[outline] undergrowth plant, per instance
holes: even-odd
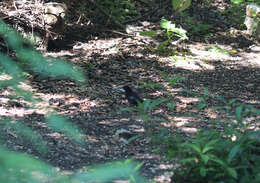
[[[33,92],[23,87],[29,74],[33,74],[38,75],[44,78],[49,77],[63,79],[67,78],[73,80],[79,84],[83,84],[87,81],[83,74],[78,67],[78,70],[70,64],[62,60],[56,59],[46,59],[38,52],[33,49],[30,45],[25,47],[23,39],[20,35],[4,23],[0,21],[0,36],[4,39],[7,44],[5,45],[8,49],[15,57],[9,57],[8,52],[5,54],[0,52],[0,71],[2,78],[0,81],[0,87],[4,89],[8,89],[10,91],[8,97],[11,101],[14,99],[18,100],[23,100],[29,103],[31,108],[38,109],[37,105],[40,101],[40,99],[34,96]],[[1,118],[2,122],[6,125],[3,129],[12,129],[28,140],[31,139],[30,141],[35,142],[41,139],[36,133],[31,133],[28,127],[20,122],[12,120],[12,123],[10,123],[10,119],[6,118]],[[77,127],[71,128],[71,125],[69,121],[64,122],[65,118],[62,120],[55,120],[57,125],[62,122],[64,128],[71,129],[65,132],[70,138],[79,140],[79,141],[83,142],[82,135]],[[42,144],[40,146],[36,143],[31,143],[38,145],[34,147],[41,153],[43,148],[48,148]],[[45,119],[52,121],[54,117],[55,111],[53,114],[49,114]],[[73,132],[75,129],[78,133]]]
[[[254,138],[250,138],[250,133],[246,133],[242,134],[233,128],[232,133],[236,134],[236,140],[232,140],[231,136],[225,136],[230,132],[221,132],[214,130],[201,131],[197,133],[197,138],[186,140],[186,142],[180,140],[178,141],[176,137],[172,139],[168,138],[167,140],[168,150],[168,157],[179,159],[179,168],[175,170],[172,179],[175,182],[226,182],[230,183],[234,182],[259,182],[260,178],[258,163],[260,163],[259,154],[259,147],[255,146],[258,142],[259,146],[259,139]]]
[[[210,29],[214,28],[213,27],[212,25],[208,24],[206,24],[197,20],[194,19],[194,17],[190,17],[188,14],[184,13],[182,13],[181,16],[182,16],[184,21],[189,27],[189,33],[192,35],[199,35],[203,36],[203,35],[208,33]]]
[[[191,138],[186,138],[182,135],[171,136],[165,139],[167,156],[172,159],[174,158],[178,164],[178,167],[173,171],[172,182],[197,182],[205,182],[214,183],[218,182],[227,183],[245,183],[249,182],[256,183],[260,181],[260,169],[259,165],[260,161],[260,133],[258,124],[250,121],[249,119],[255,118],[260,115],[260,110],[256,109],[250,105],[241,103],[234,100],[226,101],[223,97],[211,95],[206,89],[200,99],[199,104],[204,104],[197,108],[201,110],[209,106],[208,103],[209,99],[214,99],[218,101],[220,105],[215,107],[214,109],[226,117],[219,120],[212,120],[209,129],[201,129]]]
[[[164,98],[160,98],[153,100],[149,99],[145,99],[143,103],[138,102],[138,105],[134,107],[129,107],[120,109],[120,112],[127,111],[133,111],[137,113],[138,114],[138,118],[144,122],[144,126],[146,131],[145,134],[139,135],[137,135],[129,140],[129,142],[134,139],[145,136],[147,136],[152,139],[152,143],[156,144],[161,143],[161,141],[166,136],[164,136],[167,132],[168,131],[163,128],[159,128],[157,129],[159,132],[155,134],[153,128],[155,123],[159,123],[166,120],[167,122],[167,118],[163,115],[165,114],[159,114],[159,116],[155,118],[154,112],[162,106],[165,105],[168,110],[174,115],[174,113],[176,109],[176,103],[173,99],[173,96],[169,95]],[[167,81],[169,86],[172,87],[181,81],[185,80],[185,78],[180,76],[171,77],[167,74],[163,72],[159,73],[163,79],[164,77],[165,81]],[[158,89],[163,89],[167,90],[164,85],[156,83],[142,83],[139,88]],[[155,151],[159,151],[159,149],[155,149]]]
[[[162,19],[160,23],[160,25],[163,30],[161,31],[155,31],[141,32],[140,34],[144,36],[147,36],[154,37],[158,34],[160,34],[164,37],[166,37],[166,40],[161,43],[160,44],[156,49],[159,53],[163,53],[166,51],[166,47],[170,45],[176,45],[180,42],[184,40],[188,39],[187,32],[187,31],[180,27],[181,28],[176,27],[176,25],[172,23],[172,22],[165,19]],[[172,39],[177,37],[178,39],[179,40],[175,41]]]
[[[132,2],[128,0],[98,0],[94,3],[98,8],[99,10],[96,11],[102,11],[102,14],[95,12],[95,17],[97,14],[102,17],[101,19],[105,21],[104,23],[108,24],[112,24],[123,25],[124,22],[127,18],[137,14],[136,8],[134,2]]]
[[[144,122],[155,121],[157,120],[152,117],[152,113],[151,112],[159,106],[157,105],[159,105],[167,101],[167,99],[161,98],[154,100],[148,99],[143,101],[145,102],[142,103],[138,101],[138,106],[136,107],[129,107],[121,109],[120,111],[134,111],[138,113],[140,119],[144,121]]]
[[[170,1],[172,2],[172,7],[175,12],[175,14],[176,14],[185,10],[190,7],[191,3],[191,0],[174,0]]]
[[[260,2],[257,0],[231,0],[232,3],[235,4],[249,3],[255,3],[260,4]]]
[[[168,108],[172,110],[175,109],[176,105],[172,100],[172,98],[171,96],[167,98],[159,98],[154,100],[148,99],[144,100],[144,102],[142,103],[138,101],[137,100],[138,104],[137,107],[129,107],[121,109],[119,110],[122,111],[134,111],[138,113],[140,119],[144,121],[144,122],[155,121],[159,121],[152,117],[152,112],[156,109],[158,109],[161,104],[166,104]],[[171,77],[167,74],[163,72],[160,73],[160,74],[163,79],[167,82],[170,87],[172,87],[181,81],[185,80],[185,77],[179,76]],[[140,86],[140,88],[153,88],[157,89],[157,88],[161,89],[165,89],[165,86],[161,85],[163,84],[151,83],[142,83]]]
[[[162,29],[162,31],[151,31],[141,32],[140,34],[144,36],[148,36],[153,37],[160,35],[165,39],[166,37],[166,40],[161,43],[160,44],[155,50],[151,48],[151,51],[155,52],[159,52],[159,54],[162,54],[170,56],[174,55],[174,51],[172,50],[167,50],[168,46],[172,45],[176,46],[177,45],[184,40],[188,39],[187,32],[185,29],[176,27],[176,25],[170,21],[163,18],[160,22],[160,25]],[[189,8],[191,4],[191,0],[172,0],[171,2],[173,10],[174,10],[174,15],[185,10]]]

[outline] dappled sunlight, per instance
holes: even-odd
[[[10,92],[6,90],[5,89],[2,93],[2,97],[0,97],[0,101],[1,105],[0,110],[0,114],[1,116],[16,117],[14,116],[21,117],[34,113],[36,113],[46,115],[51,112],[53,112],[55,108],[59,107],[65,107],[71,110],[88,110],[99,105],[98,102],[92,101],[86,98],[87,99],[79,99],[77,96],[61,94],[50,94],[36,93],[35,96],[42,100],[38,101],[35,105],[34,103],[29,101],[25,101],[22,97],[18,97],[18,99],[12,99],[7,96],[12,95],[13,92]],[[27,90],[32,90],[32,88],[25,84],[21,84],[20,87]],[[62,113],[64,112],[59,112]]]
[[[60,139],[61,138],[65,135],[57,132],[53,132],[55,133],[51,133],[47,134],[48,136],[58,139]]]
[[[194,133],[194,135],[197,131],[198,133],[199,128],[186,127],[182,127],[181,130],[182,132],[187,133]]]
[[[160,172],[160,170],[164,170],[165,172],[161,175],[155,177],[154,180],[158,183],[162,183],[167,182],[171,180],[171,175],[172,177],[173,173],[171,170],[174,168],[173,164],[167,164],[163,163],[165,164],[159,164],[159,166],[157,167],[159,170]],[[158,171],[158,170],[155,169],[154,171]]]
[[[178,127],[182,127],[190,123],[190,121],[196,120],[194,118],[190,117],[174,117],[175,122],[175,126]]]
[[[90,101],[89,99],[85,98],[79,99],[78,96],[73,95],[69,94],[52,94],[38,93],[35,95],[42,99],[45,103],[56,106],[70,106],[70,109],[75,109],[81,107],[82,107],[81,109],[85,110],[98,105],[98,103],[94,101]]]
[[[21,108],[23,109],[19,108],[21,109],[15,108],[7,109],[4,107],[0,107],[0,115],[3,117],[23,117],[25,115],[31,114],[35,111],[33,110],[28,110]]]
[[[203,60],[205,61],[209,61],[209,63],[212,61],[222,60],[223,61],[227,61],[231,60],[232,56],[228,54],[223,52],[203,50],[201,50],[194,48],[190,48],[190,50],[193,54],[197,56],[197,59],[199,59],[203,61]],[[235,59],[239,59],[236,57],[232,58]]]
[[[0,78],[1,81],[10,80],[12,79],[12,76],[6,74],[2,74],[1,73]]]
[[[182,3],[191,3],[192,8],[180,14],[178,8],[174,10],[168,1],[126,1],[122,2],[110,0],[107,1],[82,1],[79,10],[77,1],[66,1],[70,8],[64,31],[57,41],[44,34],[40,35],[47,44],[44,53],[28,51],[33,47],[25,45],[13,36],[8,40],[2,35],[0,48],[5,57],[13,61],[6,67],[4,62],[0,63],[3,73],[9,73],[13,75],[0,74],[0,81],[3,85],[0,97],[0,111],[1,141],[8,149],[30,154],[62,170],[72,170],[67,178],[71,179],[86,167],[86,178],[95,168],[89,166],[116,160],[133,159],[143,163],[139,168],[142,175],[159,183],[176,182],[177,168],[184,168],[183,172],[192,168],[180,178],[189,178],[198,167],[193,178],[212,172],[216,175],[222,175],[223,172],[214,172],[218,167],[205,169],[221,155],[223,162],[215,161],[226,168],[228,155],[232,166],[224,172],[235,172],[238,168],[233,166],[232,158],[240,164],[244,152],[252,152],[245,137],[248,129],[254,131],[259,125],[259,114],[253,110],[259,108],[259,83],[260,69],[259,56],[260,50],[258,46],[252,48],[253,41],[245,37],[240,30],[232,37],[228,30],[235,25],[230,20],[232,11],[230,4],[221,0],[207,2],[186,1]],[[12,11],[19,13],[10,22],[8,16],[3,18],[12,24],[14,21],[21,32],[27,35],[27,30],[35,35],[41,27],[37,27],[37,23],[25,24],[23,19],[34,15],[28,12],[33,6],[26,9],[25,13],[19,15],[20,10],[28,7],[28,3],[16,1],[6,5],[6,12]],[[128,95],[123,93],[124,86],[128,86],[135,91]],[[18,42],[16,47],[25,47],[21,52],[11,45],[12,41]],[[42,155],[37,147],[46,148],[46,154]],[[241,147],[235,145],[242,139]],[[233,142],[224,142],[232,137]],[[248,153],[246,159],[253,157]],[[27,29],[22,28],[22,23]],[[19,132],[24,128],[24,133]],[[105,11],[100,7],[106,7]],[[165,19],[171,19],[172,23]],[[18,69],[12,66],[16,64]],[[35,175],[42,179],[41,175]],[[208,174],[205,178],[211,178]],[[227,128],[228,134],[224,133]],[[247,106],[253,104],[252,108]]]
[[[198,60],[196,60],[192,58],[188,58],[185,60],[179,60],[175,61],[171,60],[171,63],[168,65],[179,67],[177,68],[182,68],[184,69],[197,71],[198,70],[214,70],[215,68],[215,67],[207,63],[197,59]]]

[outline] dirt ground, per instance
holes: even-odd
[[[260,85],[260,45],[243,35],[243,31],[233,28],[225,17],[214,17],[214,12],[221,8],[228,7],[228,4],[215,0],[215,5],[202,11],[193,10],[193,15],[213,24],[212,37],[206,38],[196,35],[191,35],[189,40],[182,43],[175,49],[180,57],[176,62],[166,55],[158,54],[154,49],[159,43],[158,39],[141,36],[137,32],[160,29],[158,22],[150,22],[147,17],[131,24],[134,31],[129,35],[125,33],[108,28],[68,25],[64,40],[50,44],[50,50],[43,55],[61,58],[80,67],[86,74],[88,81],[85,86],[80,86],[69,80],[62,80],[31,75],[25,85],[35,92],[35,95],[43,100],[44,110],[32,109],[25,103],[20,101],[6,103],[8,90],[3,91],[0,95],[1,117],[10,117],[14,120],[21,120],[38,133],[46,140],[49,150],[47,154],[42,155],[37,152],[32,144],[24,142],[12,132],[5,131],[4,143],[10,150],[26,152],[65,171],[74,171],[85,166],[118,160],[132,158],[144,164],[140,171],[142,175],[158,182],[170,182],[171,170],[175,166],[173,162],[166,158],[163,153],[159,153],[153,150],[162,148],[155,140],[148,137],[142,137],[125,144],[126,137],[119,137],[115,134],[125,129],[135,135],[146,133],[147,125],[139,119],[136,112],[120,112],[120,109],[130,106],[120,89],[127,84],[137,90],[144,99],[156,99],[170,96],[177,106],[175,112],[162,105],[151,114],[162,121],[151,124],[153,135],[158,135],[161,128],[166,129],[166,134],[182,133],[188,136],[195,132],[199,128],[208,128],[209,121],[221,118],[216,113],[210,110],[211,106],[199,112],[195,106],[199,99],[193,95],[183,91],[185,89],[193,92],[202,93],[206,87],[211,94],[217,94],[222,96],[226,99],[234,99],[260,107],[259,99]],[[82,146],[76,144],[63,134],[53,131],[45,125],[45,115],[51,110],[55,110],[80,127],[86,136],[86,144]],[[170,87],[162,76],[162,72],[166,73],[171,77],[181,76],[187,78]],[[161,84],[165,88],[138,88],[144,83],[152,83]],[[221,49],[217,51],[208,50],[209,46],[218,45]],[[160,13],[151,16],[155,19],[160,19]],[[167,7],[163,10],[169,15]],[[158,137],[158,142],[164,137]],[[228,54],[222,50],[229,50]],[[215,105],[213,100],[210,105]],[[187,59],[182,59],[182,55]]]

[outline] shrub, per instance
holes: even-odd
[[[190,139],[185,139],[180,135],[168,137],[166,141],[166,150],[169,158],[176,158],[179,165],[177,169],[175,170],[172,178],[173,182],[221,182],[226,183],[249,182],[255,183],[260,181],[260,167],[258,166],[260,162],[260,132],[256,125],[245,121],[249,117],[255,117],[260,114],[260,111],[253,108],[252,106],[235,102],[233,99],[232,102],[225,102],[224,106],[215,108],[222,112],[225,111],[226,119],[213,122],[211,129],[203,129],[199,130],[195,137]]]

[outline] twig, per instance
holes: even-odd
[[[132,35],[121,32],[113,30],[106,30],[104,31],[110,32],[121,35],[126,36],[130,36],[131,38]]]

